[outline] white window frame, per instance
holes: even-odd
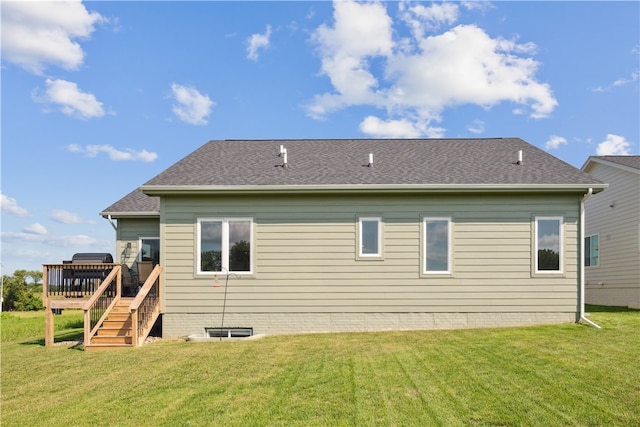
[[[565,255],[564,240],[564,216],[534,216],[534,234],[533,238],[534,242],[534,271],[536,275],[556,275],[564,273],[564,259]],[[539,263],[538,256],[538,241],[539,221],[542,220],[555,220],[559,222],[559,239],[558,243],[559,251],[559,265],[558,270],[538,270]]]
[[[585,236],[584,249],[585,247],[584,255],[585,253],[585,258],[588,258],[591,263],[591,258],[590,253],[587,253],[587,248],[586,241],[588,238],[589,242],[589,252],[591,252],[593,237],[597,237],[598,242],[598,246],[597,251],[598,251],[597,262],[596,264],[590,263],[588,266],[586,263],[586,259],[583,260],[584,264],[585,267],[589,268],[598,267],[600,264],[600,243],[599,234],[595,233],[587,236]]]
[[[198,217],[196,223],[196,262],[195,269],[197,275],[206,276],[214,276],[220,274],[249,275],[253,275],[254,265],[254,248],[255,244],[254,231],[254,221],[252,217]],[[229,222],[239,222],[246,221],[250,222],[250,250],[249,271],[229,271],[229,265],[230,248],[229,245]],[[221,264],[223,271],[201,271],[201,224],[204,222],[222,222],[221,239]]]
[[[425,216],[422,220],[423,237],[422,246],[421,263],[423,264],[422,273],[426,275],[451,275],[453,271],[452,264],[453,243],[452,234],[452,217],[446,216]],[[428,252],[427,243],[428,236],[427,229],[427,222],[446,221],[447,223],[447,270],[427,270],[427,256]]]
[[[367,216],[363,216],[358,218],[358,258],[378,258],[382,257],[382,235],[383,231],[382,226],[382,217]],[[363,222],[369,222],[372,221],[377,221],[377,253],[363,253]]]

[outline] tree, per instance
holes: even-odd
[[[16,270],[12,276],[3,275],[2,280],[2,311],[11,311],[15,310],[22,311],[31,311],[43,309],[42,299],[41,295],[42,289],[42,271],[36,271]]]
[[[560,260],[559,253],[550,249],[538,249],[538,270],[551,270],[555,271],[559,270],[560,264]]]

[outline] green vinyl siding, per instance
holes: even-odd
[[[160,224],[159,218],[123,218],[118,219],[117,228],[116,256],[113,258],[119,263],[125,263],[131,266],[136,260],[140,251],[139,244],[139,237],[145,237],[149,238],[159,236]],[[125,251],[126,244],[131,243],[131,248],[128,255]]]
[[[214,278],[197,275],[196,225],[198,217],[254,218],[254,269],[250,275],[229,278],[226,310],[233,313],[463,312],[576,312],[577,300],[579,199],[577,195],[539,195],[519,196],[467,195],[451,196],[429,195],[334,197],[330,196],[260,197],[164,197],[161,212],[162,257],[165,277],[165,310],[169,313],[218,313],[222,304],[223,292],[214,287]],[[534,215],[563,217],[564,268],[562,276],[536,277],[532,270],[532,223]],[[430,216],[441,217],[448,212],[452,222],[451,251],[451,275],[423,275],[422,219]],[[380,248],[385,258],[372,263],[358,258],[358,218],[370,216],[371,211],[379,214],[383,221],[384,233]]]

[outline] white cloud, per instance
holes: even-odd
[[[212,108],[215,104],[207,95],[203,95],[194,88],[173,83],[171,87],[172,91],[172,97],[177,102],[173,106],[172,111],[184,122],[195,125],[206,125],[208,117]]]
[[[440,28],[444,24],[452,24],[457,21],[459,14],[458,5],[453,3],[433,3],[427,7],[422,4],[411,5],[403,1],[399,6],[401,19],[408,25],[412,32],[414,38],[423,38],[425,33],[434,31]]]
[[[50,79],[46,79],[46,83],[47,87],[44,95],[40,96],[37,92],[34,92],[34,100],[44,104],[56,104],[62,113],[69,116],[85,120],[102,117],[105,113],[102,103],[98,101],[93,94],[81,91],[75,83],[59,79],[54,80]]]
[[[0,194],[1,207],[1,211],[10,214],[17,216],[23,217],[30,216],[27,210],[19,206],[16,199],[9,197],[4,194]]]
[[[548,150],[553,149],[557,149],[562,145],[566,145],[568,144],[567,140],[563,137],[558,136],[553,134],[545,144],[545,149]]]
[[[333,26],[321,25],[312,35],[321,57],[323,74],[329,77],[334,91],[315,95],[306,108],[307,114],[316,119],[325,118],[329,113],[352,106],[370,106],[386,109],[388,118],[383,121],[396,126],[403,118],[422,125],[413,127],[427,131],[434,129],[428,124],[433,120],[438,120],[445,109],[461,105],[476,105],[486,109],[503,102],[515,103],[514,113],[525,113],[534,118],[548,117],[558,105],[549,85],[538,81],[535,76],[539,65],[532,57],[536,49],[534,43],[519,43],[514,39],[492,38],[482,29],[473,25],[459,25],[441,34],[424,36],[424,32],[437,25],[452,24],[457,18],[458,5],[452,4],[437,4],[430,6],[400,4],[401,16],[412,26],[412,37],[394,41],[394,25],[382,3],[357,3],[350,1],[334,2]],[[369,119],[368,125],[376,124]]]
[[[12,241],[38,243],[49,245],[54,245],[60,247],[70,247],[77,246],[84,247],[95,246],[101,244],[98,240],[92,237],[84,235],[60,235],[56,236],[48,234],[40,234],[29,232],[2,232],[1,234],[2,240],[8,242]]]
[[[630,77],[626,78],[620,78],[615,80],[614,82],[607,86],[599,86],[593,89],[594,92],[606,92],[610,91],[614,88],[623,86],[637,82],[639,79],[640,75],[637,71],[631,73]]]
[[[631,149],[631,144],[622,136],[612,134],[608,134],[605,140],[598,145],[597,150],[597,155],[601,156],[608,155],[627,155],[631,154],[630,147]]]
[[[485,132],[485,122],[481,120],[477,119],[467,126],[467,130],[472,133],[477,134],[481,134]]]
[[[413,121],[407,118],[384,120],[374,116],[367,116],[360,124],[360,130],[364,133],[377,138],[417,138],[425,135],[430,138],[441,138],[444,134],[444,128],[428,127],[425,122],[417,121]]]
[[[270,46],[271,26],[267,24],[266,30],[264,34],[253,34],[248,40],[247,54],[247,58],[248,58],[254,61],[258,61],[258,51],[262,49],[266,49]]]
[[[138,151],[128,148],[123,151],[115,148],[110,145],[89,145],[82,147],[76,144],[70,144],[67,148],[69,152],[79,153],[83,153],[86,157],[93,158],[102,153],[106,153],[112,161],[131,161],[152,162],[156,160],[158,156],[158,154],[154,152],[150,152],[144,149],[140,151]]]
[[[21,1],[1,1],[1,21],[2,57],[20,66],[28,71],[38,75],[42,74],[47,64],[53,64],[68,70],[78,69],[84,61],[84,52],[76,39],[87,39],[94,30],[94,25],[106,21],[98,12],[89,12],[80,1],[47,1],[43,2]]]
[[[89,222],[84,220],[78,215],[74,213],[64,210],[54,210],[51,215],[51,218],[56,221],[65,224],[79,224]]]
[[[538,242],[538,247],[541,249],[550,249],[555,252],[559,252],[559,242],[560,242],[558,234],[546,234],[539,237]]]
[[[317,95],[307,110],[313,118],[322,118],[327,114],[350,105],[365,104],[382,104],[383,99],[374,91],[379,82],[368,69],[368,57],[390,55],[393,48],[391,20],[386,13],[384,6],[378,3],[361,4],[350,1],[334,2],[334,27],[320,26],[315,32],[312,37],[319,47],[322,58],[322,73],[328,76],[337,93]]]
[[[31,225],[23,228],[23,231],[26,233],[38,235],[43,236],[47,234],[48,234],[48,232],[44,226],[39,223],[35,223]]]
[[[617,87],[632,83],[638,81],[639,76],[639,72],[633,72],[629,78],[621,78],[614,81],[612,85],[615,87]]]

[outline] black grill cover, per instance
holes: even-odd
[[[72,263],[77,264],[94,264],[109,263],[113,263],[113,258],[111,254],[107,253],[75,253],[72,258]]]

